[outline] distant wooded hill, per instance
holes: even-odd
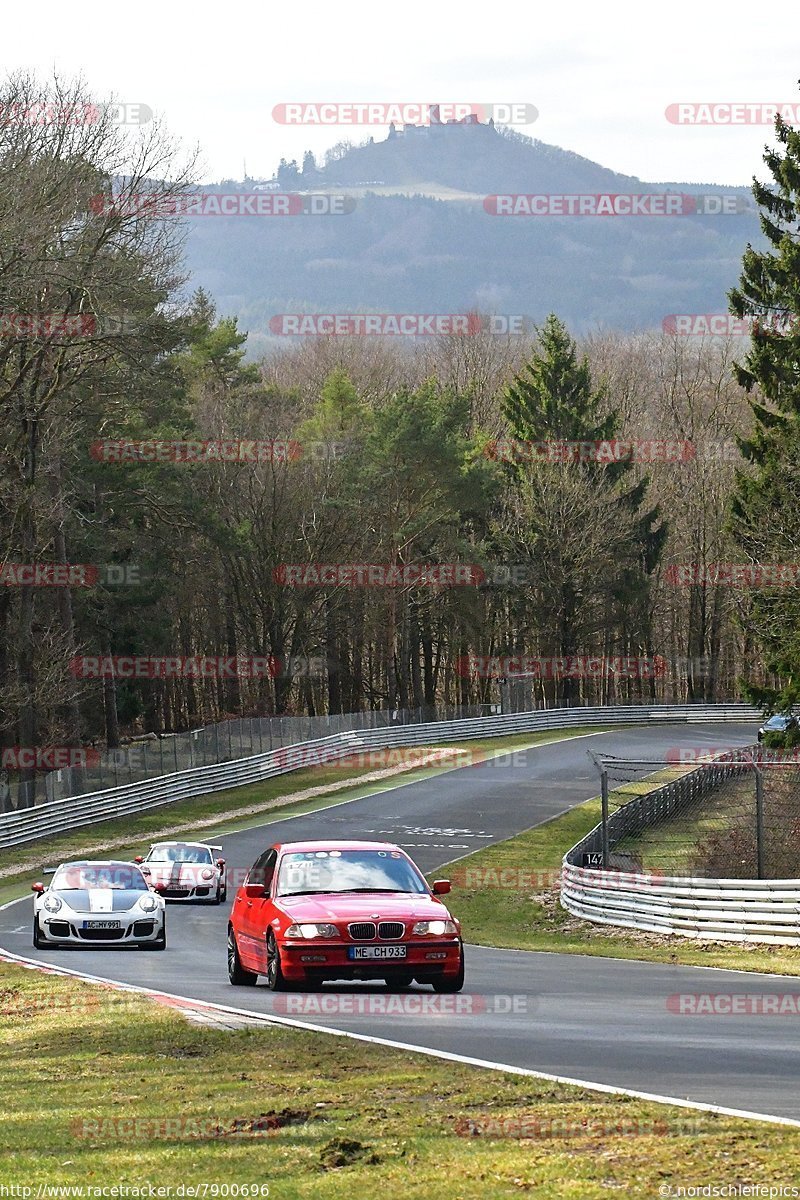
[[[257,217],[207,217],[190,219],[187,253],[193,284],[211,292],[222,314],[239,316],[241,327],[250,331],[250,352],[258,353],[285,340],[269,335],[269,318],[284,312],[482,312],[525,315],[538,322],[553,310],[577,333],[599,327],[635,330],[660,327],[665,314],[726,311],[726,291],[737,279],[746,242],[759,243],[761,236],[749,187],[646,182],[614,172],[574,153],[507,131],[480,125],[411,130],[330,155],[327,165],[295,176],[291,168],[281,170],[283,191],[331,191],[341,187],[356,197],[355,211],[339,216]],[[740,214],[661,216],[494,216],[484,211],[483,196],[501,193],[645,193],[666,191],[739,198]],[[225,181],[212,191],[252,190],[252,181]]]

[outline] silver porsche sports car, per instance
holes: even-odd
[[[49,886],[37,882],[32,885],[34,899],[33,944],[37,949],[69,945],[123,946],[138,945],[144,949],[161,950],[166,949],[165,901],[150,888],[139,867],[129,862],[113,861],[78,861],[63,864],[55,870]]]

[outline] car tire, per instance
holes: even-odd
[[[33,924],[33,946],[37,949],[43,949],[47,948],[48,944],[46,940],[42,936],[37,915],[35,914]]]
[[[402,990],[407,988],[413,983],[413,974],[410,972],[396,972],[383,978],[385,986],[391,990]]]
[[[230,984],[236,986],[255,986],[257,979],[257,975],[245,969],[242,965],[239,955],[235,937],[233,930],[229,927],[228,936],[228,950],[227,954],[228,970],[228,976]]]
[[[165,950],[167,946],[166,935],[166,927],[164,926],[160,937],[153,942],[141,943],[141,948],[152,951],[161,951]]]
[[[221,904],[223,899],[223,895],[220,889],[218,888],[215,895],[213,902],[217,906]]]
[[[453,993],[461,991],[464,985],[465,973],[465,965],[463,948],[463,944],[461,947],[461,959],[459,972],[454,976],[444,976],[432,981],[434,991],[438,993]]]
[[[278,947],[273,933],[271,929],[267,935],[267,966],[266,975],[267,985],[270,990],[276,992],[288,990],[289,986],[283,975]]]

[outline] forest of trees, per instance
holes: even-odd
[[[254,363],[244,361],[245,334],[183,279],[179,224],[144,206],[91,203],[100,194],[140,195],[160,178],[159,194],[179,194],[192,175],[160,128],[134,135],[102,119],[80,124],[66,117],[41,124],[6,121],[0,126],[0,496],[3,574],[0,589],[0,747],[115,745],[130,733],[180,731],[232,716],[333,713],[490,702],[529,704],[740,698],[743,680],[774,699],[792,672],[797,651],[797,589],[733,586],[719,564],[797,562],[797,334],[757,333],[755,343],[602,333],[576,343],[556,315],[524,339],[492,336],[487,330],[415,341],[350,337],[314,340]],[[268,659],[271,669],[255,674],[146,678],[82,677],[76,662],[121,657]],[[531,447],[563,442],[608,446],[621,441],[643,447],[632,461],[551,460]],[[54,94],[21,77],[6,85],[0,106],[55,102],[66,114],[88,101],[80,84]],[[340,564],[396,569],[388,586],[312,581],[299,568]],[[744,287],[732,301],[741,316],[763,306],[797,312],[800,279],[775,298]],[[546,678],[504,683],[509,659],[559,661]],[[59,586],[20,567],[86,565],[75,586]],[[471,566],[455,584],[407,581],[414,569]],[[238,462],[221,459],[217,444],[254,443]],[[208,451],[154,453],[154,444],[209,443]],[[618,665],[593,671],[573,667],[587,658]],[[769,414],[787,410],[780,431]],[[755,405],[762,433],[752,441]],[[124,455],[121,443],[149,444]],[[659,667],[625,668],[630,659]],[[750,277],[768,286],[751,261]],[[772,220],[793,218],[784,205]]]

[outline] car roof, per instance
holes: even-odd
[[[303,841],[275,843],[274,848],[282,851],[301,852],[306,852],[328,850],[362,850],[360,849],[398,851],[402,848],[390,842],[359,840],[343,840],[325,840]]]
[[[122,867],[133,868],[139,871],[139,865],[126,860],[100,859],[102,860],[73,860],[61,863],[57,869],[72,867]]]
[[[191,847],[207,849],[215,848],[208,843],[196,841],[183,841],[171,839],[164,839],[150,843],[151,847],[164,845],[186,847]]]

